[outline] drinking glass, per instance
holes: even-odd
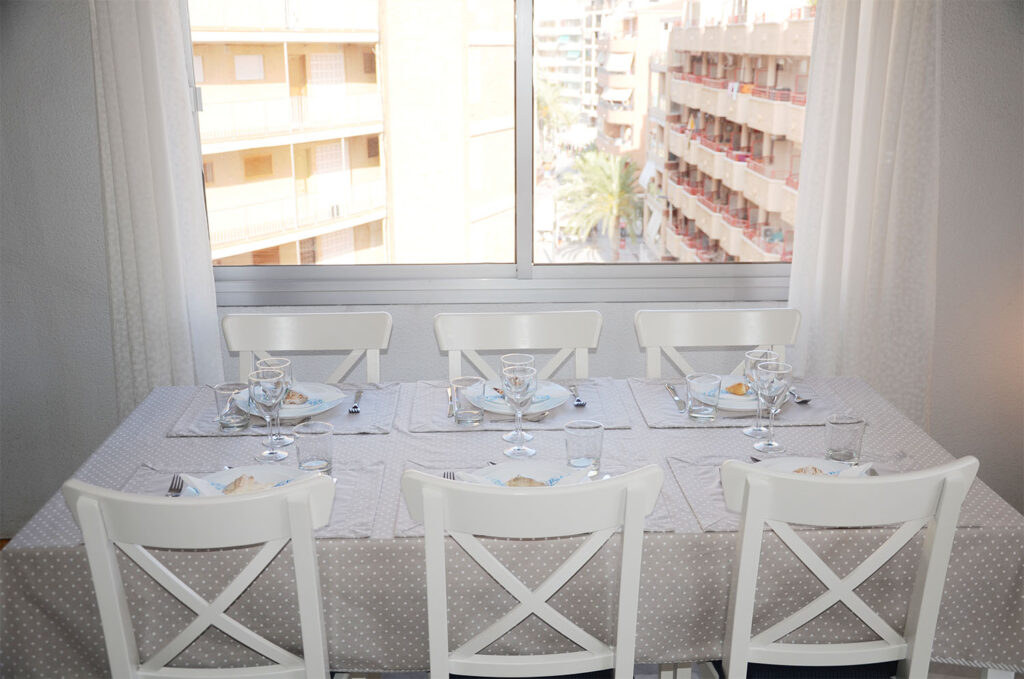
[[[765,439],[757,441],[753,447],[759,452],[770,455],[774,455],[785,451],[785,447],[781,444],[774,440],[774,418],[786,399],[791,381],[792,366],[786,363],[774,362],[762,362],[757,365],[755,377],[759,398],[769,412],[769,421],[767,435]]]
[[[301,470],[319,473],[330,476],[332,468],[332,456],[334,427],[329,423],[315,420],[298,424],[294,429],[294,433],[297,440],[295,448],[298,460],[298,466]]]
[[[862,440],[866,422],[860,416],[841,414],[831,414],[826,420],[826,459],[833,460],[857,466],[860,462]]]
[[[506,456],[514,458],[521,458],[532,457],[537,451],[524,445],[526,439],[522,435],[522,414],[531,403],[537,387],[536,368],[524,366],[513,366],[504,369],[502,375],[502,386],[505,400],[515,413],[515,439],[512,446],[504,451]]]
[[[762,362],[777,362],[780,354],[769,350],[752,350],[745,353],[744,370],[747,386],[754,391],[757,397],[756,374],[757,365]],[[755,425],[744,428],[741,432],[746,436],[754,438],[764,438],[767,433],[767,428],[762,425],[762,405],[759,396],[757,402]]]
[[[501,366],[501,370],[514,366],[535,367],[535,360],[533,355],[522,353],[509,353],[500,357]],[[530,441],[534,438],[532,434],[528,432],[521,432],[519,438],[514,430],[502,435],[502,439],[507,442],[512,443],[519,441],[520,443]]]
[[[278,408],[273,419],[268,435],[264,440],[264,444],[273,448],[277,448],[291,445],[294,441],[294,437],[283,433],[281,429],[280,418],[280,409]],[[292,385],[291,361],[286,358],[269,358],[256,361],[256,369],[280,370],[285,374],[286,390],[285,396]]]
[[[248,377],[248,383],[250,400],[254,404],[269,427],[272,418],[279,414],[281,403],[287,390],[287,384],[284,371],[278,370],[262,369],[251,372]],[[256,459],[262,461],[280,461],[287,457],[288,453],[277,448],[271,438],[267,448],[256,455]]]
[[[567,459],[567,464],[571,467],[588,469],[588,477],[594,478],[599,474],[604,428],[601,423],[589,420],[576,420],[567,423],[564,427]]]

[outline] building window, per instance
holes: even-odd
[[[601,22],[602,15],[571,4],[521,0],[480,0],[443,9],[414,0],[354,0],[340,13],[327,3],[295,1],[289,18],[253,17],[241,7],[192,8],[197,80],[205,71],[234,73],[237,81],[263,81],[264,86],[232,89],[231,83],[206,83],[199,121],[203,160],[219,159],[218,184],[207,191],[212,245],[218,280],[241,280],[248,273],[228,274],[230,264],[376,264],[394,266],[445,265],[447,275],[510,280],[502,289],[536,289],[538,279],[634,277],[637,290],[658,279],[690,279],[693,275],[673,262],[785,262],[791,249],[795,197],[777,192],[798,187],[799,141],[784,139],[785,129],[756,130],[701,107],[708,96],[718,96],[716,77],[739,78],[722,92],[778,107],[786,94],[806,88],[806,57],[729,54],[722,74],[714,62],[719,52],[682,44],[682,16],[666,16],[667,6],[611,0],[608,20],[582,53],[580,35],[557,29]],[[731,173],[770,181],[771,205],[761,206],[729,178],[696,159],[706,151],[729,158]],[[721,276],[772,279],[775,292],[736,293],[751,299],[778,299],[789,270],[733,267]],[[700,16],[708,30],[724,30],[728,17]],[[672,225],[692,223],[698,235],[682,237]],[[746,228],[740,214],[762,214],[767,216]],[[603,173],[618,179],[603,188],[592,183]],[[703,203],[688,199],[688,186],[699,186]],[[321,42],[325,31],[352,41]],[[431,64],[448,77],[424,77]],[[770,78],[763,67],[769,60],[779,65]],[[242,166],[241,178],[232,182],[230,167]],[[610,201],[586,200],[596,189]],[[456,62],[468,65],[460,72],[442,67]],[[423,41],[424,34],[446,36],[445,41]],[[605,68],[581,67],[580,56]],[[389,142],[382,155],[380,134]],[[747,290],[743,282],[725,287]],[[242,48],[259,54],[233,54]]]
[[[203,161],[203,170],[204,184],[207,186],[214,184],[214,165],[213,161]]]
[[[264,80],[264,68],[263,55],[259,54],[243,54],[234,56],[234,69],[236,81],[259,81]]]
[[[205,81],[203,66],[203,58],[199,55],[193,55],[193,71],[195,83],[199,84]]]

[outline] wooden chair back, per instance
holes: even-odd
[[[770,349],[780,354],[780,360],[785,361],[786,346],[795,343],[800,323],[800,312],[795,309],[767,309],[687,310],[640,310],[635,313],[634,324],[639,344],[646,356],[646,378],[657,378],[661,376],[662,353],[683,376],[696,371],[678,350],[717,347],[738,347]],[[738,375],[743,373],[743,360],[731,372]]]
[[[66,502],[81,529],[96,594],[112,676],[130,678],[159,677],[193,679],[239,678],[253,676],[292,679],[328,676],[328,660],[313,530],[328,523],[334,499],[334,484],[328,477],[318,476],[266,491],[240,496],[188,498],[171,498],[136,495],[97,487],[72,479],[61,488]],[[304,657],[297,656],[230,617],[225,611],[258,577],[290,540],[294,566]],[[116,553],[120,551],[155,581],[197,615],[194,621],[145,661],[140,658]],[[261,545],[253,559],[217,597],[207,601],[151,553],[151,549],[205,550],[245,546]],[[211,626],[275,663],[271,666],[223,669],[167,667],[171,662]]]
[[[659,467],[651,465],[609,480],[564,487],[542,488],[503,488],[446,480],[410,469],[402,476],[402,490],[412,518],[424,523],[431,678],[446,679],[450,673],[509,677],[571,674],[614,668],[616,679],[632,678],[644,517],[650,514],[659,495],[663,474]],[[622,528],[622,541],[615,645],[605,644],[551,606],[547,601],[595,555],[618,528]],[[447,606],[448,573],[445,555],[445,535],[449,536],[478,564],[518,601],[507,613],[494,615],[498,620],[453,651],[449,649]],[[585,534],[582,544],[534,590],[526,587],[477,537],[544,538]],[[531,615],[535,615],[580,647],[579,651],[537,655],[493,655],[480,652],[510,632]]]
[[[729,677],[745,677],[749,662],[779,665],[857,665],[898,661],[899,678],[926,679],[946,572],[960,509],[979,466],[976,458],[969,456],[940,467],[905,474],[867,478],[826,478],[765,471],[752,465],[731,461],[722,465],[721,476],[728,509],[742,513],[732,580],[723,664]],[[752,636],[752,623],[761,547],[765,528],[770,529],[827,589],[796,612]],[[924,542],[903,633],[898,632],[856,594],[856,588],[901,550],[921,529],[925,529]],[[789,524],[835,528],[839,527],[898,526],[889,539],[844,578],[837,575]],[[782,638],[811,621],[839,602],[844,605],[879,637],[875,641],[817,644],[778,643]]]
[[[392,326],[392,318],[389,312],[371,312],[299,313],[259,314],[229,314],[223,318],[222,327],[228,351],[239,352],[239,382],[246,382],[256,360],[270,358],[272,352],[348,352],[342,361],[326,381],[334,383],[342,381],[364,355],[366,360],[366,382],[380,383],[380,352],[388,347]]]
[[[523,352],[554,350],[556,354],[542,366],[538,365],[538,379],[548,379],[571,355],[575,354],[575,379],[588,378],[588,351],[597,347],[602,324],[602,316],[598,311],[583,310],[577,311],[510,313],[442,313],[435,316],[434,327],[438,348],[449,355],[449,379],[463,374],[462,357],[466,358],[485,379],[498,381],[498,373],[480,355],[480,351]]]

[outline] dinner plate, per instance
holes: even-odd
[[[564,387],[548,381],[540,381],[532,403],[524,412],[524,414],[532,414],[550,410],[563,404],[571,397],[571,393]],[[497,414],[512,415],[513,411],[506,403],[503,396],[494,389],[501,389],[499,382],[487,381],[484,386],[484,393],[470,396],[470,401],[475,405],[489,412]]]
[[[308,400],[304,403],[295,405],[283,404],[281,408],[281,418],[286,420],[306,417],[318,414],[334,408],[341,403],[345,395],[338,387],[329,384],[317,383],[299,382],[292,385],[291,390],[306,395]],[[258,409],[249,410],[248,388],[238,392],[235,396],[235,402],[242,411],[255,415],[260,415]]]
[[[551,486],[577,483],[587,480],[587,469],[577,469],[571,468],[564,464],[543,461],[525,460],[512,460],[483,468],[474,472],[475,476],[484,478],[499,486],[505,486],[509,480],[518,476],[526,477]]]
[[[314,473],[295,468],[272,465],[255,465],[232,468],[212,473],[199,478],[185,477],[188,482],[181,494],[194,496],[222,494],[224,488],[241,476],[246,475],[252,476],[258,483],[270,483],[275,487],[280,487],[294,480],[314,475]]]
[[[803,457],[781,457],[765,459],[755,464],[760,468],[775,471],[791,473],[798,469],[811,466],[820,469],[825,475],[832,476],[838,475],[842,472],[852,472],[844,476],[862,476],[867,474],[868,468],[864,467],[859,473],[855,473],[850,465],[840,462],[821,458]]]
[[[725,390],[736,383],[745,382],[744,376],[728,375],[723,375],[719,398],[719,409],[734,412],[755,413],[757,409],[757,398],[753,390],[748,390],[747,394],[743,396],[739,396]],[[788,392],[782,405],[788,402],[790,398]],[[767,410],[764,415],[767,416]]]

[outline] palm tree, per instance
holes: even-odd
[[[594,228],[598,228],[613,241],[618,237],[618,228],[620,217],[629,224],[635,220],[641,197],[636,192],[638,169],[624,157],[615,156],[596,150],[589,150],[576,157],[573,173],[568,174],[559,191],[559,212],[568,216],[568,223],[561,228],[566,234],[586,238]]]
[[[548,141],[553,134],[565,129],[572,123],[572,112],[567,108],[557,83],[542,79],[535,79],[535,92],[536,120],[541,157]]]

